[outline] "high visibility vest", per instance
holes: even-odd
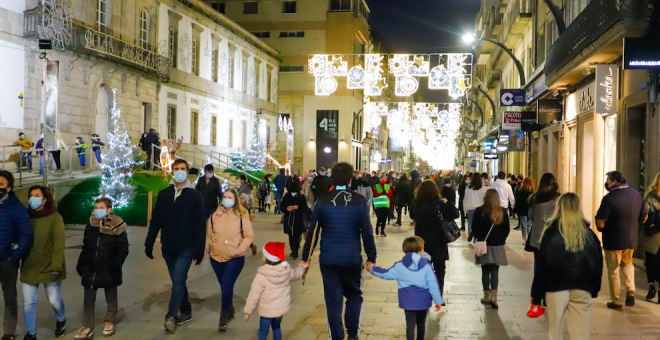
[[[385,188],[384,192],[380,183],[375,186],[378,196],[373,198],[374,206],[376,209],[381,208],[389,208],[390,206],[390,201],[386,194],[390,189],[389,190],[389,185],[385,184]]]

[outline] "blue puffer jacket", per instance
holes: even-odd
[[[0,262],[9,259],[17,266],[20,260],[27,256],[33,243],[33,233],[26,208],[20,202],[14,193],[10,193],[6,200],[0,206]],[[12,244],[19,246],[15,249],[12,249]]]
[[[444,304],[439,288],[438,282],[432,267],[430,263],[418,253],[406,253],[403,259],[395,264],[390,269],[386,269],[376,266],[371,267],[371,273],[376,276],[386,280],[397,280],[398,285],[399,307],[405,310],[412,311],[417,311],[428,310],[432,305],[432,299],[436,305]]]
[[[310,222],[306,241],[303,249],[302,260],[307,261],[317,225],[321,230],[321,246],[320,263],[326,265],[350,266],[362,264],[362,243],[369,262],[376,263],[376,248],[374,240],[373,231],[369,215],[369,207],[365,197],[355,192],[347,191],[345,187],[340,190],[334,190],[324,193],[318,197]]]

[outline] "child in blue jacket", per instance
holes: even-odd
[[[402,260],[396,263],[389,270],[379,267],[367,262],[366,267],[374,276],[387,280],[396,280],[398,284],[399,307],[405,310],[407,330],[407,340],[415,340],[415,327],[417,327],[417,340],[424,340],[425,322],[428,310],[432,307],[432,301],[436,304],[435,311],[440,311],[443,301],[436,276],[430,262],[421,255],[424,251],[424,240],[417,236],[405,238],[402,249],[406,253]]]

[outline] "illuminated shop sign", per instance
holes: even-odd
[[[647,38],[624,38],[623,69],[660,69],[660,46],[657,42]]]
[[[617,65],[596,65],[596,84],[595,105],[596,113],[601,114],[611,114],[616,113],[617,108],[618,88],[619,80],[618,82],[619,70]]]

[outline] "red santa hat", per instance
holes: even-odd
[[[263,253],[267,260],[274,262],[281,262],[284,267],[288,264],[285,260],[285,243],[279,242],[270,242],[265,245],[263,249]]]

